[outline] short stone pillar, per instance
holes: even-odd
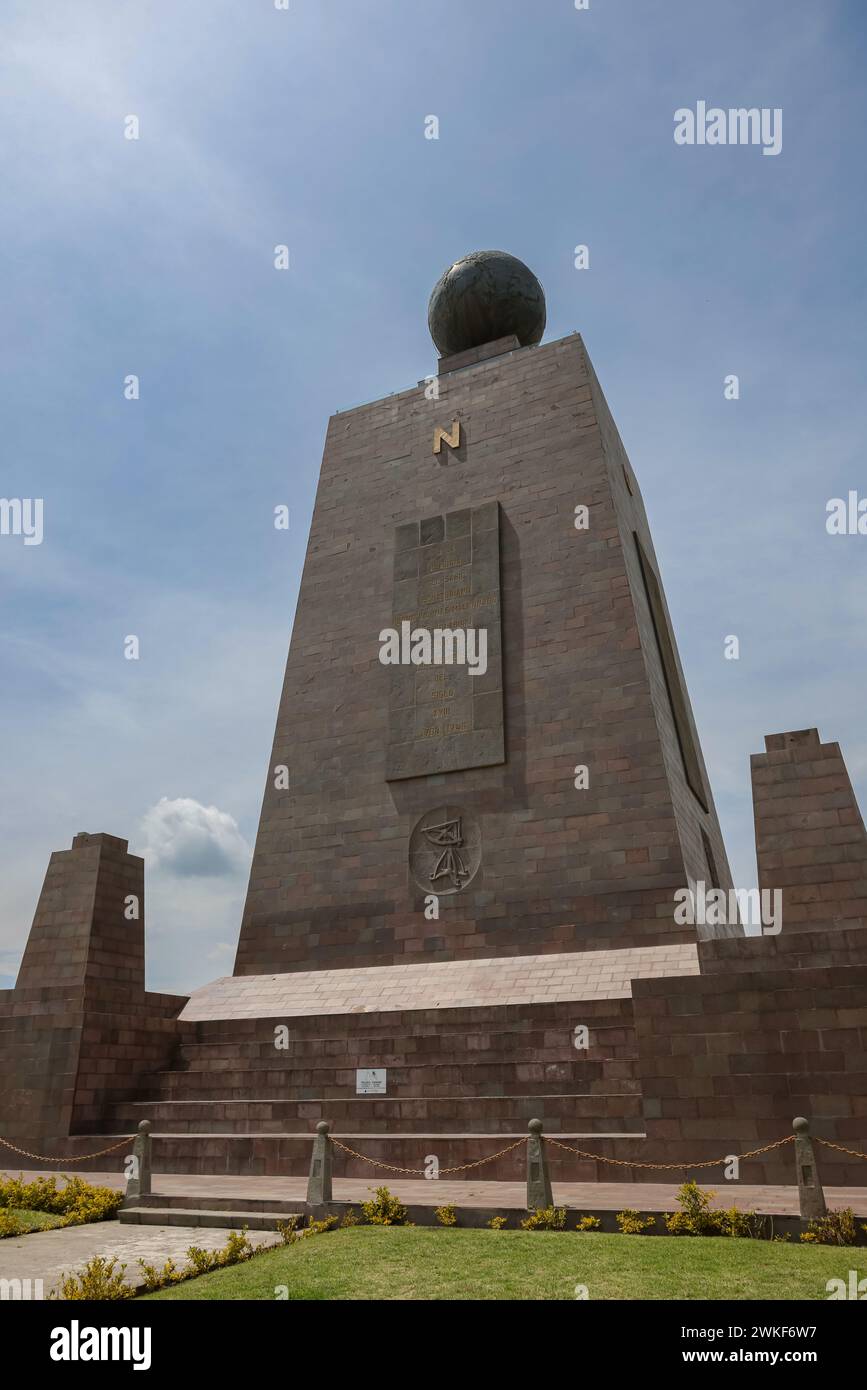
[[[318,1123],[316,1137],[313,1144],[307,1191],[307,1203],[312,1206],[317,1206],[332,1202],[332,1150],[329,1135],[329,1124],[323,1121]]]
[[[125,1205],[132,1204],[142,1197],[151,1195],[151,1152],[152,1142],[150,1134],[151,1122],[143,1119],[139,1124],[138,1131],[133,1143],[133,1174],[128,1178],[125,1196]]]
[[[554,1204],[542,1132],[543,1124],[540,1119],[531,1119],[528,1126],[529,1132],[527,1148],[527,1210],[532,1211],[548,1208]]]
[[[827,1211],[823,1190],[819,1177],[815,1154],[810,1134],[808,1120],[803,1117],[798,1117],[793,1120],[793,1128],[795,1136],[795,1151],[800,1213],[802,1220],[806,1222],[816,1220],[825,1216]]]

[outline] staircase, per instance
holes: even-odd
[[[142,1118],[150,1119],[157,1139],[155,1162],[164,1171],[303,1174],[309,1162],[309,1144],[318,1121],[328,1121],[333,1135],[359,1151],[399,1166],[422,1168],[428,1154],[436,1153],[442,1166],[473,1161],[526,1134],[529,1119],[540,1117],[548,1134],[598,1140],[643,1137],[640,1085],[636,1073],[630,999],[609,999],[580,1004],[558,1002],[376,1013],[205,1021],[195,1024],[195,1040],[180,1046],[171,1069],[152,1074],[136,1098],[115,1103],[106,1114],[106,1129],[131,1133]],[[387,1068],[386,1095],[356,1095],[356,1070],[360,1068]],[[516,1177],[516,1154],[476,1171],[485,1178]],[[337,1151],[335,1171],[354,1176],[380,1174]],[[576,1022],[588,1026],[590,1047],[579,1052],[573,1044]]]

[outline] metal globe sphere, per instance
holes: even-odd
[[[476,252],[461,258],[446,270],[431,293],[428,314],[429,330],[440,355],[450,356],[512,334],[517,336],[522,346],[536,344],[542,339],[546,322],[545,294],[539,280],[523,262],[508,253],[490,250]]]

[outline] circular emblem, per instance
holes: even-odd
[[[471,882],[478,870],[481,859],[481,835],[478,823],[472,815],[454,805],[442,805],[424,814],[412,832],[409,844],[410,869],[415,882],[424,893],[444,896],[460,892]]]

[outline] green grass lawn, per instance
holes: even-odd
[[[55,1215],[39,1211],[15,1208],[5,1209],[14,1218],[26,1226],[26,1230],[21,1234],[42,1230],[55,1228],[60,1225],[61,1218]]]
[[[586,1285],[590,1299],[826,1299],[826,1280],[836,1276],[847,1279],[850,1268],[867,1277],[867,1249],[810,1246],[739,1239],[624,1236],[619,1234],[363,1227],[307,1238],[296,1245],[267,1251],[248,1262],[196,1278],[147,1298],[222,1300],[274,1300],[276,1286],[287,1286],[289,1300],[574,1300],[577,1284]]]

